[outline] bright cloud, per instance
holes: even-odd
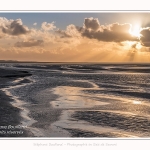
[[[35,26],[38,24],[36,22],[32,24]]]
[[[55,29],[56,27],[54,24],[54,22],[51,23],[43,22],[41,26],[41,28],[45,31],[49,31]]]

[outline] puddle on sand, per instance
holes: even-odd
[[[102,98],[97,95],[99,94],[92,94],[84,93],[83,90],[88,89],[98,89],[97,84],[96,86],[93,82],[93,88],[83,88],[77,87],[63,86],[59,86],[53,89],[53,93],[58,95],[60,97],[54,101],[50,102],[51,105],[55,108],[60,108],[64,109],[66,108],[70,110],[64,110],[61,115],[59,120],[51,124],[50,126],[51,132],[52,130],[51,136],[58,137],[70,137],[70,135],[68,131],[65,132],[64,128],[65,129],[72,129],[72,130],[76,129],[81,130],[87,132],[91,132],[99,134],[108,133],[112,133],[118,135],[120,135],[120,137],[138,137],[138,135],[134,135],[133,133],[127,132],[116,128],[108,127],[104,127],[97,125],[93,125],[88,122],[80,120],[75,119],[71,117],[75,112],[77,110],[71,110],[72,108],[81,109],[82,112],[82,108],[92,108],[99,105],[105,105],[110,104],[105,102],[100,101],[101,99]]]
[[[50,128],[53,130],[58,129],[63,132],[65,128],[66,129],[72,129],[72,130],[76,129],[81,130],[87,132],[91,132],[99,134],[108,133],[112,133],[118,137],[143,137],[143,135],[139,133],[135,133],[128,131],[127,131],[113,127],[107,127],[109,126],[104,127],[99,125],[93,125],[90,123],[86,121],[76,119],[72,118],[72,114],[73,114],[77,111],[83,111],[82,107],[83,108],[87,108],[87,110],[93,108],[93,110],[95,106],[98,106],[105,105],[112,103],[112,101],[117,100],[115,101],[120,101],[128,103],[133,103],[134,105],[135,99],[128,99],[120,97],[121,96],[115,97],[101,94],[97,93],[92,94],[87,92],[83,92],[86,90],[100,90],[100,88],[94,83],[90,81],[83,81],[81,82],[86,82],[91,84],[93,86],[90,88],[73,87],[69,86],[59,86],[53,89],[53,93],[59,96],[55,101],[50,102],[51,105],[55,108],[69,109],[63,111],[61,117],[60,115],[60,120],[57,121],[52,124],[51,124]],[[131,112],[122,112],[116,111],[116,113],[124,114],[129,115],[136,115]],[[144,105],[148,106],[148,104],[144,102],[142,102],[135,105]],[[57,134],[57,136],[62,136],[62,135],[66,138],[67,134]],[[104,102],[105,99],[107,102]],[[96,111],[100,111],[102,110],[98,110]],[[105,112],[109,112],[108,110]],[[108,103],[108,99],[109,101],[109,103]],[[71,109],[74,108],[74,110]],[[115,113],[115,111],[112,112]]]
[[[54,101],[50,102],[51,105],[55,108],[89,108],[100,105],[105,105],[110,103],[108,103],[99,101],[101,100],[99,98],[98,100],[96,93],[95,96],[92,94],[85,94],[85,93],[81,91],[86,88],[73,87],[67,86],[59,86],[53,89],[53,93],[59,96],[59,98]]]

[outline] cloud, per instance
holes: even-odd
[[[81,35],[78,30],[78,29],[75,25],[71,24],[67,26],[66,29],[67,30],[62,30],[58,29],[58,30],[54,32],[57,33],[62,37],[60,38],[66,38],[77,37],[77,38],[81,37]]]
[[[81,32],[82,36],[92,39],[96,39],[100,41],[113,42],[131,41],[135,41],[139,40],[137,38],[132,36],[129,32],[131,25],[127,23],[123,24],[115,23],[107,25],[108,26],[100,25],[100,24],[98,19],[90,18],[85,18],[83,27],[78,29],[79,32]]]
[[[47,31],[55,29],[56,27],[54,24],[54,22],[51,23],[43,22],[41,26],[41,28],[45,31]]]
[[[38,24],[36,22],[32,24],[35,26]]]
[[[13,46],[18,47],[27,47],[40,46],[43,44],[43,40],[37,40],[31,39],[28,41],[24,41],[15,43],[15,45]]]
[[[142,35],[140,39],[142,45],[146,47],[150,47],[150,27],[146,28],[145,28],[141,30],[140,34]]]
[[[133,43],[135,44],[131,45],[131,48],[136,49],[137,49],[137,43]]]
[[[27,26],[23,25],[22,20],[20,19],[12,20],[8,20],[5,18],[1,18],[0,21],[1,22],[0,25],[1,31],[5,34],[17,36],[17,35],[26,34],[30,32],[30,31]]]
[[[64,30],[59,29],[54,32],[57,33],[62,37],[60,38],[67,38],[71,37],[71,36],[67,34],[65,30]]]
[[[99,21],[96,17],[96,19],[92,18],[85,18],[84,23],[84,27],[87,29],[91,29],[95,31],[99,29],[100,25]]]

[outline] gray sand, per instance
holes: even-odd
[[[16,107],[12,106],[11,101],[12,103],[13,99],[5,94],[2,90],[2,88],[5,88],[9,86],[9,83],[19,77],[23,77],[31,75],[31,74],[25,71],[8,70],[4,69],[0,69],[0,137],[22,137],[31,136],[31,133],[28,132],[21,128],[12,129],[12,127],[14,127],[20,124],[21,119],[20,114],[20,109]]]

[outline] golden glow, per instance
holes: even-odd
[[[133,104],[141,104],[141,101],[137,101],[135,100],[134,99]]]
[[[140,33],[141,29],[140,25],[136,24],[134,27],[133,25],[129,32],[131,35],[136,37],[140,38],[141,34]]]
[[[136,49],[138,49],[138,50],[142,48],[142,46],[140,42],[139,41],[136,45]]]

